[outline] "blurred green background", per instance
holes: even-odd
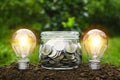
[[[39,51],[40,37],[40,33],[43,31],[65,31],[69,31],[73,30],[81,32],[81,36],[84,35],[84,31],[85,31],[92,28],[99,28],[105,31],[109,37],[109,44],[107,49],[101,60],[101,63],[107,63],[112,64],[118,66],[120,66],[120,0],[0,0],[0,66],[7,65],[17,61],[16,55],[15,54],[12,48],[10,43],[12,35],[17,29],[23,28],[27,28],[33,31],[37,37],[37,46],[34,51],[30,56],[31,62],[36,63],[40,62],[39,61],[38,57]],[[86,62],[88,61],[84,50],[83,51],[83,61]]]

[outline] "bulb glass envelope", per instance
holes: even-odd
[[[15,52],[18,57],[24,58],[30,54],[33,50],[36,44],[36,38],[32,31],[31,31],[27,29],[21,29],[17,31],[13,34],[12,41],[12,46]]]
[[[108,43],[108,39],[106,35],[103,31],[96,29],[92,29],[94,30],[91,30],[84,36],[83,41],[84,48],[85,48],[88,54],[90,59],[93,60],[99,60],[99,59],[103,54],[107,47]]]

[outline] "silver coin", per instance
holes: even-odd
[[[44,55],[49,55],[51,52],[52,51],[51,46],[47,45],[44,45],[42,49],[43,56]]]
[[[72,42],[73,41],[68,41],[66,44],[65,51],[69,53],[74,53],[76,50],[77,49],[77,45]]]
[[[61,61],[60,59],[60,63],[64,65],[65,64],[69,64],[70,62],[71,61],[65,58],[64,57]]]
[[[51,46],[51,47],[55,45],[54,44],[56,40],[55,39],[51,39],[49,40],[44,44]]]
[[[68,53],[65,54],[67,59],[69,60],[73,60],[77,57],[73,54],[66,54]]]
[[[54,47],[55,49],[59,51],[65,50],[64,49],[66,44],[64,39],[60,38],[58,38],[55,40]]]
[[[82,56],[80,54],[76,53],[75,54],[77,60],[76,63],[79,64],[80,64],[82,60]]]
[[[71,61],[73,62],[77,62],[77,59],[76,58]]]
[[[43,59],[39,62],[43,63],[47,63],[51,60],[49,58],[47,59]]]
[[[64,57],[64,55],[62,53],[61,55],[57,57],[53,60],[58,61],[59,61],[63,59]]]
[[[47,55],[51,58],[55,58],[61,54],[62,53],[53,48],[52,52],[51,53],[51,54]]]
[[[82,53],[80,44],[78,42],[77,47],[77,48],[76,52],[81,55]]]
[[[48,40],[45,44],[50,45],[50,46],[55,48],[57,50],[63,50],[65,47],[65,40],[62,38],[56,38]]]
[[[54,56],[50,58],[54,59],[59,56],[59,52],[57,52],[55,56]]]
[[[58,55],[56,56],[60,56],[61,55],[61,51],[58,51]]]
[[[49,60],[50,65],[51,64],[55,64],[55,61],[53,60]]]

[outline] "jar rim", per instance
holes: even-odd
[[[79,39],[79,32],[75,31],[43,31],[41,34],[41,39],[45,39],[58,38],[71,39]]]
[[[41,32],[41,35],[47,34],[50,35],[55,34],[53,35],[57,34],[55,35],[60,34],[68,34],[79,35],[79,32],[77,31],[45,31]]]

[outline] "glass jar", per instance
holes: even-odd
[[[79,38],[79,33],[76,31],[44,31],[46,32],[42,32],[41,35],[41,43],[39,51],[39,55],[41,67],[47,69],[63,70],[64,70],[76,68],[78,68],[79,64],[80,65],[82,57],[81,48]]]

